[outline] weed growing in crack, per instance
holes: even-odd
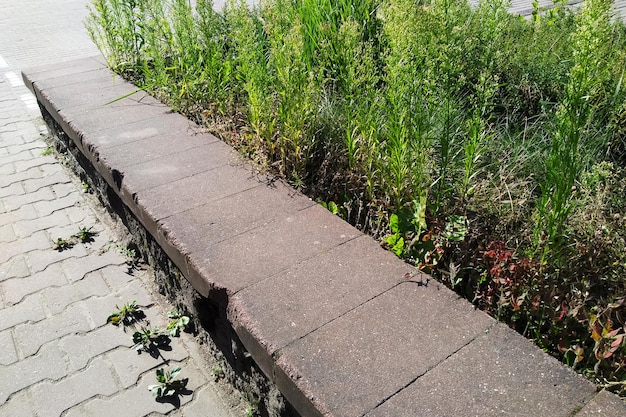
[[[125,326],[134,324],[146,317],[140,306],[138,306],[135,300],[123,305],[121,308],[116,305],[117,310],[110,315],[107,319],[107,323],[110,323],[117,326],[121,324]]]
[[[153,356],[160,356],[160,350],[169,347],[171,339],[159,329],[155,327],[152,328],[142,327],[133,333],[133,344],[132,349],[137,351],[138,353],[145,352]]]
[[[182,367],[177,367],[170,370],[166,370],[163,368],[156,369],[156,379],[159,384],[152,385],[147,388],[152,392],[152,395],[157,399],[162,399],[168,397],[172,397],[185,390],[188,383],[188,378],[180,379],[176,379],[182,370]]]
[[[169,324],[167,325],[166,332],[172,337],[178,337],[181,331],[184,331],[190,320],[188,316],[183,315],[176,311],[171,311],[167,313],[170,320]]]

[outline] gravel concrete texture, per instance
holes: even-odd
[[[67,0],[60,2],[30,0],[26,2],[1,2],[0,7],[0,183],[0,416],[111,416],[114,409],[122,416],[143,416],[153,413],[186,416],[212,415],[233,417],[245,414],[239,395],[214,381],[209,371],[212,365],[200,352],[193,337],[185,333],[170,341],[171,351],[163,350],[160,358],[132,351],[132,329],[122,329],[106,323],[107,317],[119,306],[136,299],[142,306],[153,326],[167,326],[167,303],[154,292],[152,273],[146,269],[128,270],[125,257],[116,247],[125,241],[124,235],[93,198],[83,192],[81,184],[47,150],[49,145],[43,140],[48,133],[40,114],[35,97],[24,87],[18,74],[25,66],[60,61],[40,79],[43,84],[69,92],[68,87],[82,80],[99,81],[104,88],[93,97],[110,98],[115,92],[115,80],[102,67],[102,60],[96,59],[75,61],[77,57],[93,55],[98,52],[88,38],[81,23],[86,14],[87,0]],[[188,391],[172,402],[156,402],[146,387],[156,382],[155,369],[183,366],[181,377],[189,378]],[[83,227],[94,232],[93,240],[61,251],[53,249],[53,240],[69,237]],[[75,65],[67,65],[73,58]]]

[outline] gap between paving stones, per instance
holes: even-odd
[[[270,382],[254,381],[257,396],[274,395],[273,383],[303,416],[380,416],[473,414],[486,416],[502,414],[568,416],[589,411],[599,397],[616,410],[626,410],[623,403],[613,395],[596,396],[595,387],[503,325],[498,324],[441,285],[418,274],[411,280],[412,269],[355,229],[281,183],[255,178],[231,149],[208,134],[190,135],[190,123],[145,94],[105,104],[137,88],[120,80],[110,86],[111,75],[99,59],[87,59],[24,72],[25,84],[36,94],[44,117],[58,138],[57,145],[77,159],[76,168],[107,207],[119,214],[151,264],[162,268],[158,285],[179,306],[194,312],[199,324],[208,328],[222,354],[239,374],[249,373],[251,355]],[[472,389],[475,384],[510,393],[504,398]],[[249,353],[235,346],[240,340]]]

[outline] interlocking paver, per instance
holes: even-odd
[[[43,156],[40,158],[33,158],[31,153],[29,151],[36,149],[40,153],[49,146],[44,142],[39,141],[35,142],[28,142],[17,145],[8,146],[7,149],[11,155],[25,154],[31,158],[17,161],[15,165],[19,172],[31,167],[49,164],[53,164],[56,162],[53,156]]]
[[[154,304],[152,297],[148,292],[135,281],[123,288],[117,290],[114,294],[110,294],[106,296],[93,298],[87,301],[81,301],[75,305],[80,306],[85,315],[87,320],[91,323],[92,329],[105,324],[107,318],[112,312],[116,310],[116,306],[121,306],[131,301],[136,300],[139,306],[148,307]]]
[[[105,353],[121,347],[121,350],[131,357],[134,357],[135,352],[131,352],[129,348],[132,344],[132,332],[129,327],[126,331],[110,324],[104,325],[86,333],[72,334],[62,338],[58,341],[58,345],[66,354],[68,372],[72,373],[84,368],[91,360]]]
[[[26,191],[24,189],[23,183],[19,182],[15,182],[5,187],[0,188],[0,198],[5,198],[11,196],[17,195],[21,195],[25,194]]]
[[[9,330],[0,331],[0,346],[2,347],[0,350],[0,365],[7,365],[17,361],[18,357],[10,328]]]
[[[62,268],[69,282],[75,282],[82,279],[90,272],[96,271],[107,266],[114,265],[122,265],[125,263],[125,259],[121,254],[114,251],[115,250],[110,250],[99,255],[94,255],[84,258],[72,258],[62,262]]]
[[[4,175],[0,180],[0,187],[5,188],[9,186],[20,182],[28,179],[37,178],[41,178],[43,174],[39,167],[35,167],[25,170],[17,171],[13,162],[10,165],[14,171],[14,174]],[[28,155],[22,155],[23,159],[27,159],[31,157]],[[5,166],[10,166],[8,164]]]
[[[0,264],[0,282],[13,278],[19,278],[26,277],[30,274],[30,270],[26,262],[26,257],[23,255],[19,255],[12,258],[8,261]]]
[[[18,209],[25,204],[29,204],[42,201],[49,201],[55,199],[55,195],[50,187],[45,187],[36,191],[36,192],[13,197],[4,201],[5,210],[10,211]]]
[[[144,416],[152,412],[161,413],[165,414],[175,409],[173,404],[166,402],[157,402],[152,399],[148,392],[148,387],[156,383],[153,370],[143,375],[139,383],[131,388],[119,394],[107,399],[95,399],[75,409],[70,410],[65,417],[100,416],[104,417],[106,416],[123,415],[129,417],[136,417]],[[189,379],[187,394],[178,397],[181,405],[184,405],[192,400],[194,392],[201,386],[206,383],[201,374],[197,369],[197,365],[190,361],[179,364],[173,362],[169,364],[169,368],[179,365],[184,368],[179,377]],[[208,415],[214,410],[204,410]]]
[[[38,322],[45,319],[46,315],[42,305],[41,300],[39,295],[32,295],[32,296],[25,298],[23,302],[4,308],[0,311],[0,330],[2,330],[10,328],[21,323],[32,322]]]
[[[9,224],[2,226],[0,226],[0,242],[11,242],[17,239],[13,225]]]
[[[38,354],[17,362],[5,367],[0,367],[0,403],[4,402],[10,395],[38,382],[47,379],[55,380],[63,377],[67,375],[66,364],[63,353],[56,344],[51,344],[43,347]]]
[[[45,319],[34,323],[21,324],[15,327],[14,331],[15,341],[19,352],[25,357],[35,354],[40,348],[44,344],[64,336],[78,332],[86,332],[92,328],[86,316],[87,313],[81,304],[70,306],[60,314]]]
[[[99,273],[86,274],[85,278],[68,285],[60,287],[49,287],[41,292],[48,308],[53,314],[58,314],[67,308],[71,304],[81,300],[96,296],[103,296],[109,293],[109,289]]]
[[[0,213],[0,225],[5,225],[13,223],[18,221],[25,220],[31,220],[37,218],[37,213],[36,213],[33,205],[24,205],[17,210],[5,213]]]
[[[32,272],[39,272],[44,270],[48,266],[54,263],[62,261],[71,258],[79,258],[87,255],[84,245],[78,244],[69,249],[66,249],[61,251],[55,250],[50,250],[53,246],[53,240],[60,238],[69,238],[69,235],[61,236],[57,235],[53,235],[54,237],[48,237],[48,248],[29,252],[27,253]]]
[[[32,192],[44,187],[51,186],[61,183],[69,183],[70,180],[65,173],[59,172],[59,173],[48,175],[42,178],[35,178],[26,180],[22,182],[23,187],[26,192]]]
[[[64,212],[53,212],[51,215],[34,219],[15,222],[13,225],[18,235],[23,238],[29,236],[38,231],[49,229],[56,226],[72,224],[70,220]]]
[[[11,396],[10,400],[4,404],[0,405],[0,412],[4,413],[4,415],[12,417],[34,417],[35,415],[32,409],[31,404],[31,397],[28,391],[24,390],[15,394]]]
[[[7,279],[0,283],[0,287],[4,291],[6,301],[13,304],[18,303],[27,295],[36,293],[45,288],[56,286],[61,286],[67,284],[67,279],[61,268],[61,264],[57,263],[49,266],[44,270],[31,275],[29,269],[25,276]],[[22,256],[15,259],[24,259]]]
[[[130,387],[138,382],[139,378],[138,376],[158,367],[163,367],[169,361],[181,362],[190,356],[189,354],[177,340],[173,339],[170,343],[169,350],[163,349],[156,358],[145,352],[140,353],[126,349],[118,349],[106,355],[112,363],[124,389]],[[128,341],[132,340],[129,333]]]
[[[49,215],[55,211],[67,208],[72,207],[77,204],[80,198],[78,193],[73,193],[53,200],[35,202],[32,206],[33,206],[39,215],[44,216]]]
[[[39,399],[35,404],[35,411],[39,417],[58,417],[65,410],[97,395],[111,395],[118,391],[119,388],[110,364],[103,357],[98,357],[92,361],[86,369],[62,380],[57,382],[51,382],[47,381],[33,386],[32,391],[33,396]],[[124,415],[124,412],[119,414],[108,414],[111,415]]]

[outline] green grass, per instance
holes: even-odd
[[[223,11],[215,13],[209,0],[198,0],[194,9],[187,0],[93,0],[87,26],[111,67],[182,113],[203,124],[257,162],[279,174],[342,217],[381,240],[398,255],[426,271],[598,383],[626,394],[626,343],[623,339],[626,310],[626,265],[624,221],[626,181],[626,94],[622,87],[626,64],[626,30],[621,21],[612,22],[608,0],[589,0],[575,13],[558,4],[551,12],[536,10],[528,20],[508,14],[506,0],[484,0],[474,9],[462,0],[266,0],[251,9],[243,0],[230,0]]]

